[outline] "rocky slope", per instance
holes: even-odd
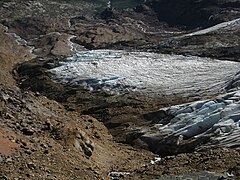
[[[180,1],[176,0],[153,0],[148,3],[149,6],[153,8],[158,15],[158,17],[161,21],[165,21],[169,24],[173,26],[184,26],[188,28],[192,28],[203,27],[211,26],[216,24],[234,19],[239,16],[239,12],[240,2],[237,0],[210,0],[212,1],[204,0],[184,0]]]
[[[238,23],[220,28],[214,31],[210,30],[201,31],[195,34],[185,28],[205,27],[221,22],[239,18],[239,10],[238,1],[227,2],[214,0],[210,4],[206,1],[154,1],[145,5],[140,5],[135,8],[121,11],[107,10],[100,14],[93,14],[95,7],[92,3],[84,1],[26,1],[13,0],[9,1],[1,1],[0,37],[2,41],[0,45],[0,62],[1,66],[0,79],[0,178],[5,179],[69,179],[69,177],[77,179],[117,179],[121,178],[133,179],[173,178],[173,175],[185,174],[185,177],[192,176],[196,177],[201,174],[191,174],[195,172],[203,172],[203,176],[215,178],[223,178],[231,174],[239,177],[239,148],[220,148],[197,152],[184,153],[172,156],[159,156],[143,149],[151,149],[148,143],[140,138],[144,133],[139,133],[139,128],[152,126],[156,119],[160,118],[158,112],[159,108],[196,100],[196,96],[192,97],[183,97],[176,95],[167,98],[163,96],[156,99],[132,94],[113,95],[102,92],[91,92],[83,88],[69,86],[53,81],[48,70],[60,66],[64,59],[86,49],[111,48],[115,49],[151,51],[202,56],[234,60],[239,62],[239,28]],[[167,17],[167,12],[174,11],[173,15],[180,17],[176,22],[172,16]],[[127,143],[139,148],[137,149],[120,143]],[[91,69],[99,64],[93,63]],[[204,171],[210,171],[215,172],[209,174]],[[218,15],[210,18],[211,14]],[[171,121],[171,114],[167,120]],[[192,21],[196,18],[200,21]],[[110,17],[105,14],[110,13]]]
[[[1,63],[0,110],[0,144],[0,163],[1,167],[0,174],[1,179],[49,179],[67,179],[70,177],[80,179],[97,179],[106,178],[111,171],[129,171],[148,163],[153,155],[145,151],[137,151],[129,147],[114,142],[106,127],[95,119],[89,116],[83,116],[76,112],[68,111],[61,105],[55,101],[50,100],[40,94],[29,91],[22,91],[17,87],[12,75],[12,69],[17,64],[35,57],[29,47],[24,45],[18,44],[17,38],[8,33],[7,28],[2,25],[0,34],[2,41],[0,53]],[[138,157],[134,161],[130,160],[133,156]],[[123,165],[127,162],[131,163],[127,166]]]
[[[192,55],[215,58],[224,60],[239,61],[239,38],[240,40],[239,33],[239,18],[234,20],[225,22],[212,27],[182,36],[171,38],[165,41],[161,41],[158,45],[154,45],[152,49],[157,52],[168,53],[172,52],[177,54]]]

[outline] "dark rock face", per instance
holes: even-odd
[[[235,26],[237,27],[232,27],[224,28],[211,32],[205,34],[201,34],[192,36],[180,36],[176,38],[170,38],[165,41],[161,41],[157,46],[153,47],[154,51],[164,53],[171,53],[187,55],[194,55],[204,57],[209,57],[219,59],[235,61],[239,61],[240,55],[240,47],[239,49],[240,37],[239,39],[240,33],[239,26]]]
[[[206,27],[225,21],[227,21],[239,17],[240,13],[234,10],[240,7],[240,2],[235,0],[210,0],[212,1],[206,0],[180,0],[182,1],[176,0],[155,0],[147,4],[158,14],[159,21],[166,21],[169,25],[176,26],[186,26],[187,28]]]
[[[136,6],[135,10],[134,8],[135,12],[139,13],[143,13],[147,14],[151,11],[150,7],[147,6],[143,4]]]
[[[116,17],[115,13],[114,13],[113,9],[107,8],[101,13],[101,18],[104,19],[111,19]]]

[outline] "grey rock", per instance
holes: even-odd
[[[29,150],[25,150],[25,153],[29,155],[31,155],[33,152],[32,151],[28,149]]]
[[[30,136],[34,134],[34,130],[30,128],[24,128],[21,130],[24,135]]]
[[[84,154],[90,157],[92,155],[94,148],[94,147],[93,143],[88,140],[81,139],[77,138],[78,139],[75,139],[74,145],[76,149],[78,149],[84,152]]]
[[[0,164],[4,162],[4,160],[0,154]]]
[[[8,180],[9,179],[6,175],[2,175],[1,177],[0,175],[0,179],[3,180]]]
[[[12,163],[13,161],[11,157],[10,157],[8,158],[7,158],[5,162],[8,163]]]
[[[29,162],[27,165],[29,169],[36,169],[36,166],[33,162]]]

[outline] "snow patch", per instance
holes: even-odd
[[[198,31],[185,35],[183,36],[188,36],[201,35],[216,31],[221,29],[228,28],[239,28],[240,26],[240,18],[230,21],[226,22],[224,22],[208,28]]]

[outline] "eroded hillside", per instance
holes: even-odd
[[[238,63],[217,60],[226,60],[239,61],[239,1],[233,1],[164,1],[154,1],[139,5],[133,9],[99,11],[99,6],[87,1],[23,1],[14,0],[10,1],[1,1],[0,37],[1,41],[0,50],[0,178],[7,179],[133,179],[173,178],[181,175],[194,178],[201,176],[213,179],[239,176],[239,146],[229,148],[220,146],[199,151],[197,147],[202,147],[211,141],[207,138],[195,141],[186,139],[184,130],[182,136],[169,135],[169,142],[159,141],[159,131],[158,126],[171,124],[160,132],[168,132],[176,127],[175,109],[179,107],[179,116],[184,117],[188,115],[185,111],[192,104],[163,108],[173,105],[209,98],[215,103],[218,94],[237,90],[239,86],[238,76],[234,76],[238,70]],[[234,94],[224,100],[228,103],[238,104],[238,97]],[[126,55],[111,54],[116,49]],[[190,77],[183,77],[192,68]],[[186,81],[188,86],[189,92],[184,90]],[[110,50],[88,51],[102,48]],[[186,124],[185,118],[178,127]],[[203,65],[202,71],[194,71]],[[146,96],[145,91],[155,96]],[[199,110],[190,113],[194,116]],[[198,76],[196,81],[192,76]],[[108,93],[108,88],[114,92]],[[145,51],[154,51],[156,54]],[[173,11],[172,16],[167,16]],[[191,86],[192,81],[196,86]],[[166,55],[156,53],[168,53]],[[74,66],[67,64],[72,62]],[[149,150],[159,154],[153,154]]]

